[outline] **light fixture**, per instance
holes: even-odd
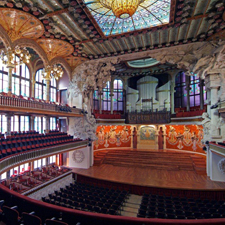
[[[124,19],[131,17],[136,11],[139,5],[145,1],[146,0],[98,0],[102,6],[103,6],[111,10],[112,10],[113,13],[117,18]]]
[[[43,78],[46,79],[50,79],[54,77],[57,80],[62,77],[63,73],[63,70],[61,66],[59,65],[54,64],[53,66],[49,66],[51,65],[45,66],[47,67],[43,69],[42,74]]]
[[[24,47],[25,48],[21,48],[18,46],[16,46],[15,49],[11,49],[9,46],[5,51],[3,49],[1,52],[0,57],[2,60],[3,64],[7,66],[8,67],[15,67],[16,65],[20,65],[24,63],[29,63],[30,61],[31,56],[28,50]],[[16,56],[18,56],[19,60],[18,62],[15,57]]]

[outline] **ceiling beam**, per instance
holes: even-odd
[[[62,9],[58,10],[48,13],[41,17],[38,18],[41,19],[52,17],[60,14],[65,13],[69,11],[68,8],[64,8],[66,9]]]

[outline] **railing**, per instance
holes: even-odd
[[[68,106],[56,105],[58,104],[53,103],[49,103],[36,99],[26,99],[18,97],[14,97],[2,95],[0,95],[0,106],[5,106],[16,107],[25,108],[38,109],[52,111],[57,112],[76,113],[80,114],[81,112],[81,110],[76,108],[72,108]]]
[[[27,161],[32,160],[36,158],[46,157],[51,155],[61,153],[65,151],[68,151],[75,148],[87,146],[88,142],[89,141],[77,141],[79,142],[75,142],[56,146],[43,148],[42,149],[32,150],[15,154],[5,157],[0,160],[0,174],[9,169],[21,163],[25,163]]]
[[[171,116],[170,111],[166,111],[164,110],[162,111],[154,111],[156,112],[148,111],[134,112],[130,112],[126,113],[126,123],[129,124],[161,124],[170,123],[171,121]]]

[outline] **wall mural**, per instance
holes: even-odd
[[[142,127],[141,126],[140,133],[140,140],[155,140],[155,131],[154,127],[146,126]]]
[[[187,150],[192,151],[199,152],[203,153],[204,151],[202,149],[204,145],[202,144],[203,134],[204,136],[203,130],[203,126],[201,125],[166,125],[166,148],[169,148],[183,150]]]
[[[125,147],[131,147],[131,126],[124,126],[120,125],[112,126],[108,126],[100,125],[102,126],[98,126],[96,130],[96,135],[98,139],[94,142],[94,150],[105,148]]]

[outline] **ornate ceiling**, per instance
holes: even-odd
[[[27,0],[23,1],[17,0],[8,1],[4,0],[0,0],[0,23],[6,30],[8,34],[13,30],[18,33],[10,35],[13,41],[20,37],[24,37],[33,39],[42,46],[45,51],[49,54],[48,59],[58,56],[63,57],[74,67],[85,59],[93,59],[104,58],[112,56],[128,55],[137,52],[141,53],[149,50],[163,48],[195,42],[200,42],[223,37],[225,28],[224,13],[225,0],[146,0],[141,4],[134,15],[130,18],[124,20],[116,18],[109,10],[105,11],[99,4],[97,0]],[[17,9],[12,17],[7,12],[14,9]],[[51,51],[49,43],[55,43]],[[69,59],[66,57],[75,57]],[[82,60],[78,60],[79,56]]]

